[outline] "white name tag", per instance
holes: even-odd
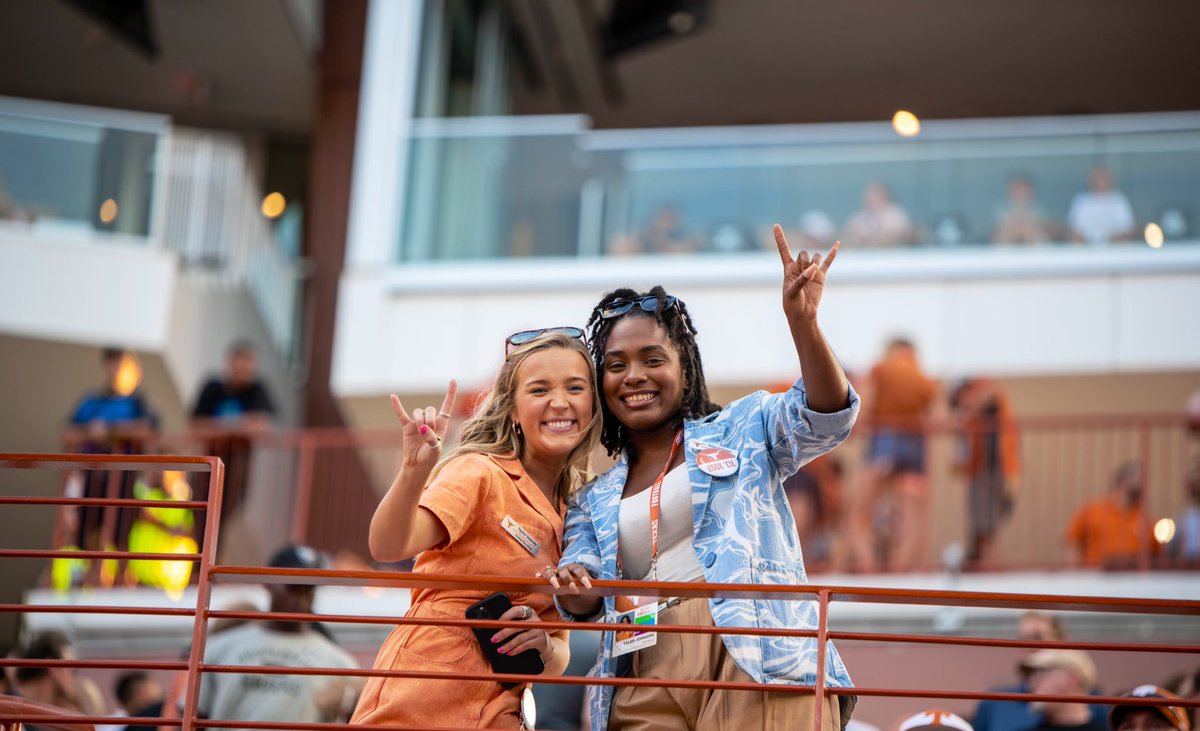
[[[655,645],[657,640],[657,632],[640,631],[636,628],[657,625],[658,606],[658,597],[643,597],[647,603],[617,614],[613,651],[614,657],[634,652]]]
[[[502,527],[526,550],[535,557],[540,551],[540,543],[524,528],[510,516],[506,515],[502,521]]]

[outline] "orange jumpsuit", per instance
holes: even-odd
[[[443,524],[450,539],[422,553],[416,560],[415,573],[535,577],[548,565],[557,566],[561,553],[563,516],[524,471],[519,461],[476,454],[463,456],[447,463],[421,496],[420,505],[433,513]],[[422,726],[519,728],[520,688],[506,689],[495,681],[437,680],[377,677],[368,679],[350,723]],[[375,669],[483,673],[491,670],[470,627],[396,626],[385,641],[374,664]],[[455,589],[414,589],[408,617],[462,619],[468,606],[490,595],[490,591]],[[531,606],[543,621],[560,621],[549,593],[509,593],[512,604]],[[501,526],[506,516],[520,524],[541,546],[534,556]],[[554,632],[552,636],[565,637],[566,632]]]

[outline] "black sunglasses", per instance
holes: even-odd
[[[560,333],[587,343],[584,332],[581,328],[569,326],[547,328],[521,331],[508,336],[505,342],[506,347],[505,358],[511,355],[514,349],[537,338],[543,334]]]
[[[628,313],[635,306],[639,306],[644,312],[654,313],[659,302],[655,295],[647,295],[631,299],[618,299],[613,301],[600,311],[600,319],[611,319]],[[667,310],[677,306],[678,302],[677,298],[668,294],[664,299],[663,310]]]

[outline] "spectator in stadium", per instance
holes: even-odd
[[[1175,519],[1175,533],[1168,546],[1169,555],[1172,561],[1193,565],[1200,563],[1200,456],[1194,456],[1188,463],[1184,476],[1185,507]]]
[[[1109,716],[1109,728],[1113,731],[1191,731],[1192,725],[1189,715],[1183,706],[1166,705],[1155,706],[1139,705],[1127,705],[1118,703],[1112,707]],[[1179,696],[1168,690],[1152,685],[1142,685],[1122,695],[1131,698],[1159,698],[1167,700],[1179,700]]]
[[[971,724],[961,717],[949,711],[941,709],[929,709],[920,712],[906,719],[899,724],[896,731],[977,731]]]
[[[819,327],[817,314],[826,274],[839,245],[825,257],[802,252],[794,260],[781,227],[773,229],[783,269],[783,309],[804,377],[784,394],[757,392],[721,408],[709,399],[692,319],[682,301],[656,286],[647,293],[622,288],[605,294],[588,321],[599,387],[604,394],[602,444],[619,461],[571,501],[566,521],[563,559],[545,570],[550,584],[568,588],[555,598],[569,617],[618,621],[618,607],[643,606],[663,625],[815,628],[816,602],[748,599],[639,601],[578,594],[594,578],[787,584],[806,582],[799,538],[780,482],[808,461],[834,448],[848,436],[859,404]],[[683,635],[616,657],[613,633],[607,631],[594,676],[609,678],[627,671],[635,678],[696,678],[810,685],[821,671],[829,687],[851,687],[850,679],[835,648],[828,644],[825,667],[817,664],[818,645],[810,638],[774,638],[768,643],[745,635]],[[589,688],[591,728],[743,728],[747,718],[780,718],[796,728],[810,728],[816,708],[812,694],[714,691],[603,685]],[[828,731],[850,719],[854,697],[829,697],[821,715]],[[722,343],[735,349],[745,336],[727,331]],[[648,512],[658,496],[663,530]]]
[[[1097,245],[1132,239],[1136,234],[1136,223],[1132,207],[1125,194],[1115,189],[1111,171],[1107,167],[1099,166],[1092,169],[1089,178],[1089,191],[1077,193],[1072,201],[1068,215],[1068,223],[1072,240],[1077,242]]]
[[[24,666],[16,669],[16,694],[27,699],[84,715],[104,716],[104,701],[99,687],[89,679],[79,676],[75,668],[63,667],[36,667]],[[20,654],[21,659],[34,660],[73,660],[77,659],[67,635],[55,630],[41,632],[33,638]]]
[[[275,413],[275,408],[267,390],[258,375],[258,355],[256,346],[248,340],[237,340],[227,348],[224,374],[206,381],[192,410],[192,427],[205,435],[204,453],[220,457],[225,463],[226,471],[221,516],[223,523],[235,515],[245,499],[252,452],[251,436],[254,432],[268,427]],[[198,474],[192,488],[198,499],[205,499],[207,492],[207,475]],[[203,543],[203,523],[199,543]]]
[[[864,188],[862,209],[852,215],[847,221],[840,238],[849,246],[857,248],[885,248],[912,244],[916,242],[916,231],[906,212],[894,202],[890,189],[881,182],[875,181],[870,183]]]
[[[1160,684],[1163,689],[1173,693],[1183,699],[1193,700],[1200,698],[1200,668],[1195,668],[1190,670],[1175,674]],[[1184,711],[1191,727],[1196,728],[1196,709],[1192,707],[1184,707]]]
[[[979,702],[972,722],[976,731],[1020,731],[1036,725],[1040,719],[1028,702],[983,700]],[[1017,639],[1024,641],[1060,641],[1066,639],[1065,631],[1057,616],[1035,611],[1026,611],[1019,616],[1017,624]],[[1017,667],[1019,683],[990,689],[995,692],[1026,693],[1030,691],[1028,683],[1028,670],[1020,662]]]
[[[877,548],[873,527],[875,515],[883,488],[892,488],[898,503],[898,522],[896,542],[886,550],[888,570],[906,570],[914,567],[919,560],[928,531],[929,486],[926,474],[925,432],[938,400],[938,385],[920,369],[915,345],[909,339],[898,337],[889,342],[882,360],[873,367],[862,390],[865,422],[870,438],[866,463],[861,469],[848,516],[847,536],[851,558],[858,571],[869,572],[878,570]]]
[[[1021,664],[1029,673],[1028,680],[1030,692],[1039,695],[1088,695],[1096,686],[1097,675],[1094,663],[1086,653],[1077,650],[1057,649],[1044,649],[1031,654]],[[1041,715],[1040,722],[1031,727],[1029,731],[1108,731],[1106,723],[1095,715],[1090,705],[1085,703],[1035,700],[1031,704],[1032,711]]]
[[[640,232],[621,234],[615,237],[610,244],[609,252],[615,255],[628,255],[644,253],[655,254],[689,254],[699,250],[699,243],[696,237],[687,231],[677,206],[669,202],[664,202],[658,206],[648,220],[646,225]]]
[[[62,437],[65,451],[87,454],[140,454],[156,435],[158,419],[139,391],[141,372],[135,358],[123,348],[109,347],[101,351],[103,382],[99,388],[84,395],[74,409]],[[124,548],[136,511],[93,506],[65,509],[62,514],[66,524],[62,533],[64,539],[81,548],[99,550],[111,547]],[[117,498],[132,498],[135,474],[92,470],[72,475],[66,485],[69,496],[104,499],[113,479]],[[112,536],[102,536],[106,513],[112,510],[114,529]],[[111,540],[111,546],[100,544]]]
[[[599,407],[592,366],[581,328],[556,328],[518,332],[506,339],[506,356],[487,398],[459,432],[457,447],[442,457],[441,446],[457,396],[453,381],[440,409],[417,409],[409,415],[394,394],[390,400],[404,433],[401,469],[372,517],[368,543],[374,559],[388,563],[417,555],[414,571],[419,574],[532,575],[561,555],[562,516],[566,501],[586,480],[599,422]],[[352,724],[519,728],[524,688],[486,680],[418,681],[401,678],[370,678],[352,718]],[[377,655],[376,667],[421,671],[433,669],[469,674],[490,672],[490,666],[469,627],[398,627],[392,631]],[[536,651],[547,675],[561,675],[570,658],[566,632],[539,629],[540,621],[559,621],[553,601],[546,593],[510,593],[511,606],[498,619],[527,622],[528,629],[504,628],[489,637],[502,656]],[[463,618],[468,608],[491,595],[491,590],[416,589],[406,616],[426,619]]]
[[[1111,486],[1107,494],[1083,505],[1074,515],[1068,527],[1067,541],[1071,551],[1070,560],[1075,565],[1123,570],[1147,567],[1151,556],[1158,548],[1151,531],[1151,522],[1143,507],[1144,491],[1144,474],[1139,461],[1129,461],[1115,469]]]
[[[985,567],[989,561],[996,531],[1011,512],[1020,477],[1019,440],[1008,397],[999,383],[991,378],[976,377],[965,380],[955,391],[952,402],[961,430],[960,466],[968,481],[968,540],[967,567],[977,569]]]
[[[1008,204],[998,215],[992,242],[997,244],[1041,244],[1052,240],[1050,223],[1035,201],[1035,189],[1031,179],[1023,175],[1011,177],[1008,183]]]
[[[160,718],[163,712],[164,696],[162,685],[146,672],[141,670],[127,672],[118,677],[114,690],[122,715],[134,718]],[[152,731],[157,725],[132,724],[122,727],[127,731]]]
[[[304,675],[255,674],[251,668],[258,666],[358,668],[354,658],[314,628],[310,622],[271,620],[246,623],[210,637],[205,650],[204,662],[210,664],[248,666],[245,673],[206,673],[202,676],[198,707],[201,716],[210,720],[297,723],[334,722],[344,720],[357,695],[361,681],[357,678]],[[271,612],[312,613],[315,594],[314,585],[289,585],[267,584]],[[275,568],[320,569],[326,567],[322,556],[309,546],[289,545],[276,552],[268,564]]]

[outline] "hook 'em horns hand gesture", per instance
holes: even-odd
[[[816,318],[827,272],[836,257],[841,242],[836,241],[824,257],[818,252],[810,257],[808,252],[804,250],[800,251],[798,257],[793,258],[782,228],[779,224],[774,224],[773,231],[783,267],[783,308],[789,320],[804,319],[812,320]]]
[[[431,407],[414,409],[411,415],[407,413],[397,395],[391,394],[391,406],[402,426],[403,440],[402,455],[404,468],[414,468],[423,470],[427,473],[433,469],[441,455],[441,443],[446,434],[457,395],[457,381],[450,380],[442,405],[438,410]]]

